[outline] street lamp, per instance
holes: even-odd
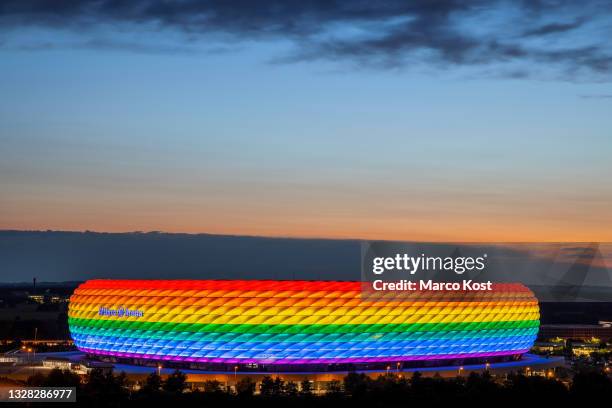
[[[238,365],[234,366],[234,378],[236,385],[237,383],[237,372],[238,366],[236,366]]]
[[[460,377],[462,373],[462,372],[464,369],[463,365],[462,367],[461,365],[458,370],[459,371],[458,375],[459,374]]]
[[[389,371],[391,367],[388,365],[386,368],[386,373],[388,376],[389,372]]]
[[[158,376],[161,376],[161,372],[162,366],[161,364],[158,364],[157,368],[158,374]]]
[[[399,375],[399,370],[401,363],[399,362],[397,362],[396,368],[397,366],[397,370],[396,370]]]

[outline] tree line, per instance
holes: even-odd
[[[494,378],[488,373],[472,373],[468,376],[444,379],[440,377],[425,377],[417,372],[409,377],[392,374],[382,375],[374,380],[362,373],[350,373],[341,381],[333,381],[326,383],[324,394],[315,394],[311,382],[305,379],[299,384],[276,377],[264,377],[259,384],[248,377],[242,377],[232,389],[226,389],[220,381],[210,380],[205,382],[202,389],[190,390],[185,374],[177,370],[163,380],[157,373],[151,373],[136,392],[126,374],[95,369],[83,378],[67,370],[54,369],[46,375],[38,373],[30,377],[25,384],[29,386],[69,386],[77,388],[77,406],[96,407],[158,406],[162,404],[177,404],[181,407],[228,406],[277,406],[310,407],[316,404],[321,407],[358,406],[381,407],[399,407],[417,404],[438,406],[450,404],[466,404],[482,406],[497,402],[508,404],[543,403],[551,405],[581,404],[594,398],[604,401],[612,399],[612,380],[603,371],[591,370],[576,373],[567,384],[556,379],[539,376],[527,376],[520,373],[511,374],[502,380]]]

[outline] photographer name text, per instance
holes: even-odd
[[[493,284],[491,281],[481,282],[475,282],[472,280],[465,280],[458,282],[436,282],[432,280],[421,280],[415,281],[403,280],[391,282],[387,282],[380,280],[376,280],[372,282],[372,288],[376,291],[460,291],[491,291],[493,288]]]

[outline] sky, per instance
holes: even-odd
[[[287,1],[81,1],[7,0],[0,8],[0,229],[95,231],[154,231],[272,236],[444,241],[612,241],[612,44],[612,6],[609,2],[389,1],[375,6],[371,2]]]

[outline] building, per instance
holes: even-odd
[[[494,284],[491,291],[431,291],[389,292],[371,298],[362,294],[362,282],[286,281],[216,281],[93,280],[80,284],[69,301],[69,327],[76,347],[89,355],[119,363],[196,369],[229,373],[268,372],[328,372],[344,370],[397,370],[415,367],[456,366],[503,361],[516,361],[531,348],[538,332],[539,312],[538,302],[531,291],[521,284]]]
[[[562,354],[564,350],[566,345],[564,339],[551,339],[551,341],[536,341],[532,347],[532,351],[538,354]]]
[[[72,367],[72,363],[68,358],[56,357],[45,357],[42,362],[42,366],[48,368],[55,368],[63,370],[70,370]]]
[[[578,356],[583,356],[588,357],[595,353],[605,353],[609,350],[601,348],[599,343],[593,342],[581,342],[579,343],[572,343],[571,347],[573,355]]]
[[[544,339],[559,338],[569,340],[590,340],[594,338],[604,341],[608,341],[612,340],[612,325],[608,322],[600,322],[596,325],[574,324],[544,324],[540,326],[539,338]]]

